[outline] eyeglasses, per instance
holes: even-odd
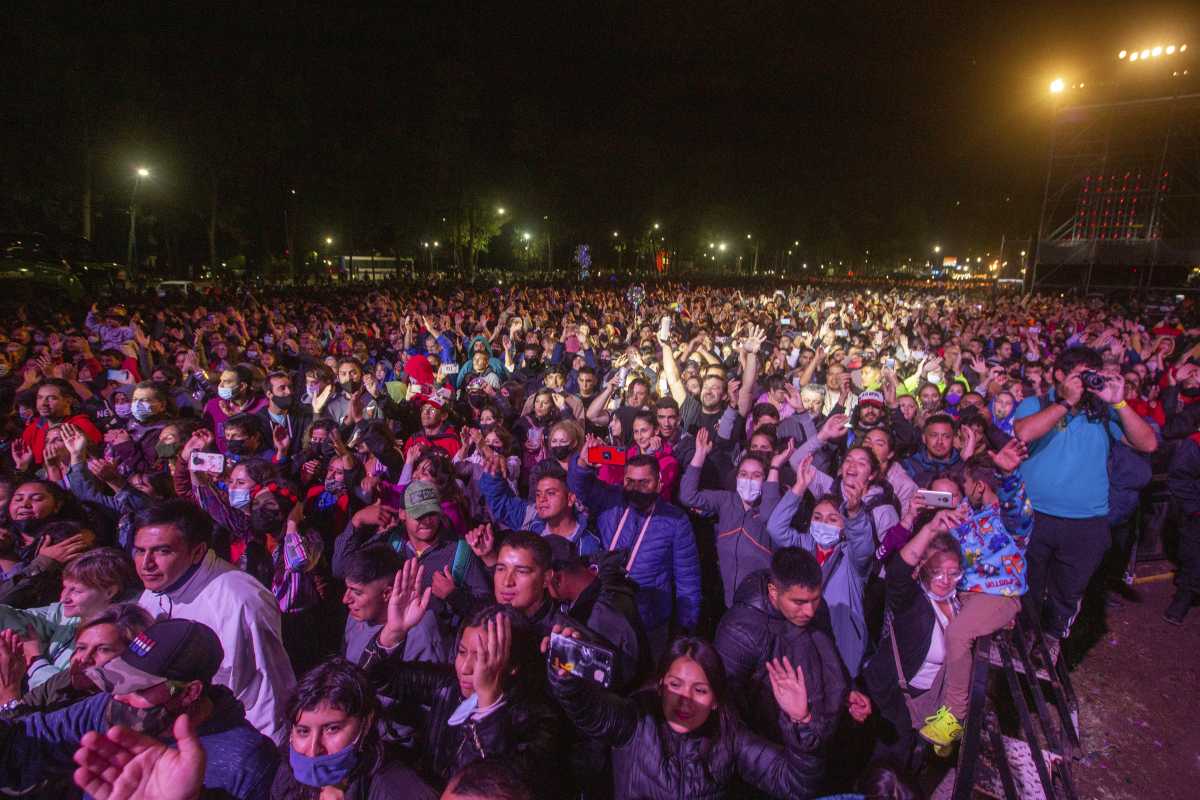
[[[953,570],[951,571],[939,571],[930,573],[931,580],[937,580],[957,582],[962,578],[963,574],[962,570]]]

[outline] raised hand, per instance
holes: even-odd
[[[20,698],[23,694],[23,682],[28,665],[24,647],[20,636],[14,630],[2,630],[0,634],[0,703],[6,703]]]
[[[848,416],[844,414],[832,414],[825,422],[818,433],[818,439],[823,442],[827,442],[845,437],[848,432],[847,424],[849,420]]]
[[[778,469],[784,464],[788,462],[796,450],[795,443],[795,439],[787,438],[787,444],[784,450],[774,455],[771,460],[770,468],[774,469]],[[807,460],[808,463],[811,467],[811,455]]]
[[[388,600],[387,619],[379,635],[380,644],[384,647],[390,649],[404,640],[410,630],[418,624],[428,608],[433,588],[420,588],[425,569],[416,558],[408,558],[394,578],[391,595]]]
[[[94,458],[90,458],[86,461],[89,472],[98,479],[106,483],[110,483],[119,479],[120,475],[116,463],[110,459]]]
[[[64,423],[60,428],[60,434],[61,440],[69,453],[73,464],[83,463],[86,459],[89,442],[82,430],[72,423]]]
[[[491,555],[495,546],[495,537],[491,523],[486,523],[467,532],[465,537],[473,552],[482,559]]]
[[[291,443],[291,437],[285,425],[272,425],[272,439],[275,450],[277,454],[287,454]]]
[[[196,728],[187,714],[181,714],[174,722],[172,733],[178,747],[171,747],[158,740],[121,726],[114,726],[104,735],[90,730],[83,737],[73,759],[80,767],[74,771],[74,782],[87,793],[99,800],[194,800],[201,796],[206,763],[206,754],[197,736]]]
[[[25,472],[31,468],[33,463],[33,451],[20,437],[12,441],[11,448],[12,458],[18,471]]]
[[[816,469],[813,464],[813,455],[809,453],[800,463],[796,471],[797,473],[796,481],[792,488],[793,492],[798,495],[803,495],[816,475]]]
[[[38,556],[44,556],[58,563],[63,564],[86,551],[91,547],[91,542],[82,534],[76,534],[57,543],[51,544],[48,538],[43,540],[43,544],[38,551]]]
[[[847,513],[852,515],[858,512],[862,506],[862,501],[867,489],[866,485],[856,480],[849,480],[843,479],[841,489]]]
[[[775,659],[765,662],[773,693],[780,708],[793,722],[801,724],[806,723],[811,719],[805,679],[802,669],[793,665],[786,656],[781,659]]]
[[[433,595],[442,600],[446,600],[454,592],[457,587],[449,566],[447,565],[440,571],[435,571],[432,575],[431,588]]]
[[[511,621],[506,615],[498,614],[485,623],[478,639],[479,644],[472,676],[479,709],[489,707],[499,699],[502,691],[501,682],[508,670],[511,647]]]
[[[1013,437],[1000,450],[993,454],[992,460],[997,469],[1006,474],[1011,473],[1017,469],[1022,461],[1028,457],[1028,450],[1025,444],[1020,439]]]
[[[693,464],[701,464],[714,449],[714,445],[709,430],[702,426],[695,434]]]

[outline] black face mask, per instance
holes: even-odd
[[[226,451],[230,454],[236,456],[245,456],[249,452],[247,440],[227,440],[226,445]]]
[[[343,390],[349,394],[354,394],[362,387],[362,380],[348,380],[346,381],[341,381],[340,385]]]
[[[1185,387],[1181,386],[1180,393],[1189,398],[1200,397],[1200,386],[1194,387]]]
[[[570,445],[559,445],[550,447],[550,452],[554,459],[560,461],[566,460],[574,452],[575,448]]]
[[[649,511],[654,505],[658,497],[658,492],[645,492],[628,489],[624,489],[623,494],[625,502],[640,512],[645,513]]]
[[[293,395],[286,395],[284,396],[273,396],[271,399],[272,403],[278,408],[285,411],[291,408],[293,404]]]

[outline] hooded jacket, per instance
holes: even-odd
[[[699,489],[703,467],[689,465],[684,473],[679,492],[680,502],[684,505],[716,516],[716,548],[724,592],[725,608],[732,607],[736,591],[746,577],[759,570],[769,567],[774,548],[767,530],[767,521],[781,496],[778,482],[764,483],[761,497],[748,508],[735,490],[703,490]]]
[[[637,587],[625,574],[624,563],[619,554],[604,553],[597,557],[597,578],[571,604],[563,606],[562,611],[613,646],[618,660],[617,671],[620,681],[627,689],[634,688],[650,667],[650,651],[637,605]]]
[[[287,736],[286,704],[295,685],[295,678],[289,657],[281,641],[281,617],[276,599],[269,590],[251,576],[236,569],[209,549],[200,562],[175,585],[162,592],[145,589],[138,603],[155,617],[190,619],[205,624],[217,634],[224,650],[221,664],[213,683],[228,687],[245,708],[246,720],[279,745]]]
[[[931,456],[923,443],[918,451],[903,461],[902,466],[905,471],[919,487],[927,488],[931,482],[945,474],[952,468],[961,462],[960,454],[956,449],[952,449],[948,459],[937,459]]]
[[[773,695],[765,664],[772,659],[786,657],[803,671],[813,718],[808,727],[812,735],[824,743],[832,736],[845,703],[849,686],[845,668],[830,635],[812,624],[802,627],[790,623],[771,602],[768,594],[769,570],[762,570],[748,576],[738,588],[731,609],[722,617],[715,636],[714,645],[721,657],[742,717],[758,733],[778,742],[781,732],[778,727],[779,706]]]

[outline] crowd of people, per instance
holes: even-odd
[[[1010,624],[1026,600],[1056,656],[1106,555],[1128,552],[1132,519],[1153,470],[1165,473],[1180,515],[1177,590],[1164,622],[1181,625],[1200,594],[1200,337],[1191,309],[1026,296],[792,285],[734,289],[668,284],[425,290],[345,288],[312,293],[236,290],[167,301],[134,295],[86,310],[20,308],[0,329],[0,788],[9,793],[261,798],[525,798],[916,797],[920,773],[953,754],[966,720],[973,642]]]

